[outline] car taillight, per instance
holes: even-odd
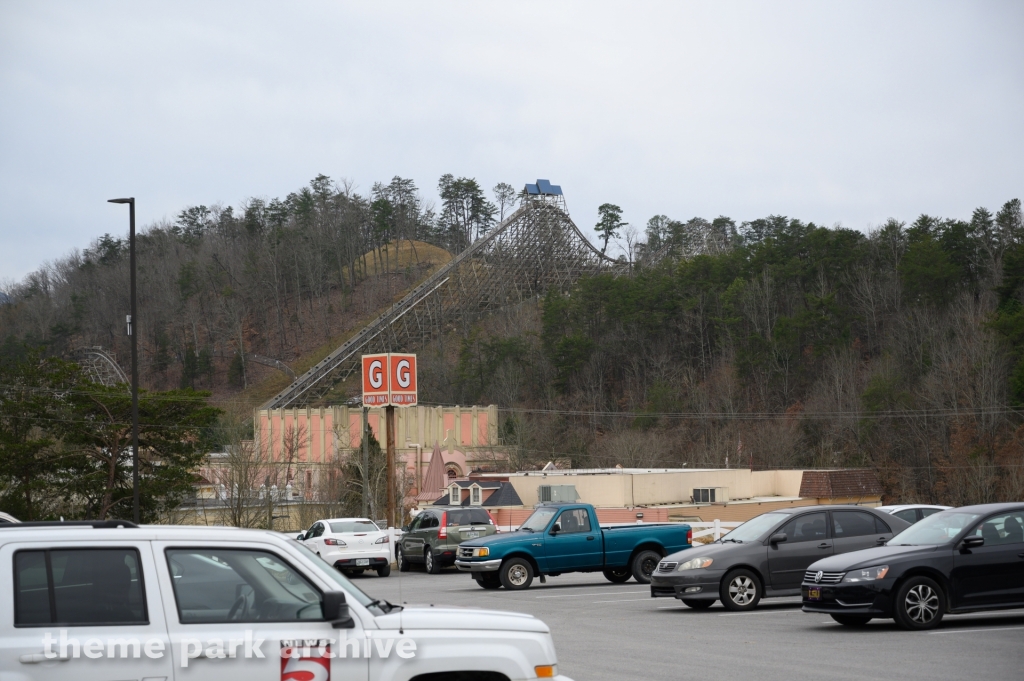
[[[324,538],[324,545],[335,546],[346,546],[345,542],[341,540],[330,538]]]
[[[447,539],[447,512],[443,512],[441,517],[440,524],[440,528],[438,534],[439,539]]]
[[[386,535],[381,537],[375,541],[375,544],[382,544],[389,543],[389,537]]]
[[[692,544],[692,528],[688,528],[687,535],[687,542],[688,544]]]

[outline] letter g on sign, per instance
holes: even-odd
[[[396,380],[401,388],[408,388],[411,384],[411,368],[410,361],[406,359],[403,359],[398,362],[396,372]]]
[[[382,360],[375,360],[370,363],[369,380],[371,386],[376,389],[382,388],[384,373]]]

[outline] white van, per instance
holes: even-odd
[[[506,681],[545,678],[569,680],[557,674],[555,650],[548,626],[529,615],[462,608],[399,606],[371,598],[300,543],[269,531],[177,526],[135,526],[118,521],[87,523],[24,523],[0,525],[0,679],[99,681],[135,679],[145,681],[328,681],[332,680],[441,681]]]

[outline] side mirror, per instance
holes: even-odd
[[[878,537],[876,541],[876,545],[880,546],[884,546],[888,540],[887,538],[883,537]]]
[[[961,545],[963,549],[967,549],[979,547],[984,545],[984,537],[978,536],[969,536],[963,540]]]
[[[324,592],[321,606],[324,620],[331,622],[333,628],[338,629],[354,628],[354,621],[350,615],[345,593],[338,591]]]
[[[401,531],[404,533],[409,531],[409,525],[404,525],[403,527],[402,525]]]
[[[550,533],[554,535],[558,533],[562,530],[560,522],[556,522],[553,526]]]
[[[296,537],[298,541],[303,541],[305,538],[305,534],[301,532]]]
[[[769,543],[774,546],[776,544],[785,542],[789,539],[786,533],[777,533],[772,535],[769,539]]]

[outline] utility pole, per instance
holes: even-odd
[[[127,319],[127,331],[130,338],[131,356],[132,436],[133,488],[133,520],[135,524],[140,524],[140,488],[139,443],[138,387],[137,316],[135,224],[135,197],[107,200],[112,203],[129,205],[130,217],[129,247],[130,253],[130,313]]]
[[[369,482],[370,472],[369,474],[368,425],[368,407],[362,406],[362,436],[361,440],[362,452],[362,475],[363,481],[362,512],[363,516],[369,518],[369,497],[370,493]]]
[[[386,451],[387,519],[389,527],[397,527],[395,501],[395,477],[394,473],[395,457],[395,408],[392,404],[385,407],[386,423]]]
[[[273,531],[273,522],[274,518],[273,513],[273,500],[271,494],[271,479],[268,474],[265,478],[264,488],[265,490],[265,496],[267,503],[267,529]]]

